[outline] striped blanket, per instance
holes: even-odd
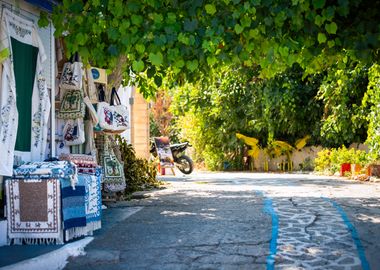
[[[63,218],[65,234],[65,240],[67,241],[82,236],[91,235],[93,231],[101,228],[101,208],[102,204],[101,197],[101,167],[96,168],[96,173],[92,174],[78,174],[78,183],[74,191],[66,181],[66,186],[62,184],[62,200]]]
[[[86,235],[86,206],[85,208],[86,202],[85,198],[86,192],[86,183],[84,178],[78,175],[78,181],[74,190],[72,187],[70,182],[65,179],[60,179],[61,185],[62,212],[63,222],[63,227],[65,234],[65,240],[67,241],[75,237]]]

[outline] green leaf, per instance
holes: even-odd
[[[249,37],[252,38],[257,38],[259,35],[259,30],[257,29],[253,29],[249,30]]]
[[[209,15],[214,15],[216,13],[216,9],[214,5],[212,4],[206,4],[205,7],[206,13],[211,14]]]
[[[329,40],[327,43],[329,48],[331,48],[335,46],[335,41],[333,40]]]
[[[143,17],[142,16],[133,14],[131,17],[132,24],[139,26],[141,25],[143,21]]]
[[[335,22],[331,22],[333,23],[327,24],[325,26],[326,31],[330,34],[336,34],[337,28],[337,24]]]
[[[208,56],[207,58],[207,62],[209,66],[213,66],[216,62],[217,64],[217,58],[213,56]]]
[[[318,33],[318,41],[321,45],[321,43],[325,43],[327,39],[325,34],[323,33]]]
[[[191,71],[191,72],[195,71],[198,67],[198,61],[196,60],[192,60],[194,61],[187,61],[186,64],[187,69]]]
[[[133,71],[137,72],[136,73],[140,72],[144,70],[144,62],[141,60],[135,61],[137,60],[133,61],[132,66]]]
[[[161,52],[157,52],[159,53],[150,53],[149,55],[149,59],[153,65],[158,66],[160,66],[163,62],[163,56]]]
[[[247,17],[249,16],[244,16],[240,21],[242,26],[245,27],[250,27],[251,23],[251,18]]]
[[[253,51],[255,47],[255,43],[251,42],[252,43],[249,43],[246,47],[247,52],[249,52],[249,53]]]
[[[80,32],[81,33],[78,33],[76,37],[76,41],[78,44],[79,45],[84,45],[86,43],[87,39],[87,35]]]
[[[325,4],[325,0],[313,0],[313,5],[315,9],[323,8]]]
[[[319,15],[316,16],[314,21],[316,25],[320,27],[323,23],[325,20],[325,18]]]
[[[174,66],[180,69],[181,68],[185,66],[185,61],[183,59],[179,59],[175,62]]]
[[[234,28],[234,29],[237,34],[241,34],[243,32],[244,28],[244,26],[243,28],[240,24],[236,24]]]
[[[283,57],[287,57],[289,54],[289,48],[287,47],[279,47],[279,49],[278,49],[281,56]]]
[[[179,33],[178,37],[177,37],[179,42],[180,42],[186,45],[189,45],[190,42],[189,37],[188,37],[183,33]]]
[[[144,44],[136,44],[136,47],[135,45],[136,50],[139,54],[143,54],[145,50],[145,48]]]

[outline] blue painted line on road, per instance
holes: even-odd
[[[267,197],[264,196],[263,192],[259,191],[257,193],[262,196],[264,197],[264,212],[270,215],[272,220],[272,228],[270,246],[270,253],[267,257],[266,259],[267,265],[267,270],[274,270],[275,268],[275,256],[277,252],[277,240],[278,236],[279,222],[278,217],[273,207],[273,204],[271,199]]]
[[[346,226],[350,232],[353,240],[356,246],[360,261],[361,261],[361,265],[363,270],[370,270],[370,267],[365,255],[365,250],[361,242],[357,231],[354,226],[350,221],[347,215],[341,206],[336,202],[328,198],[324,197],[321,197],[328,202],[333,205],[334,208],[338,211],[342,218]]]

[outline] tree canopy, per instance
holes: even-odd
[[[159,88],[172,89],[173,111],[183,125],[180,129],[187,137],[194,138],[193,144],[204,153],[203,158],[216,166],[229,155],[236,156],[239,151],[234,133],[239,132],[256,137],[264,144],[274,139],[286,139],[289,143],[310,133],[314,142],[330,146],[367,141],[375,157],[380,157],[379,107],[380,99],[379,61],[380,39],[380,1],[356,0],[172,0],[65,0],[55,8],[51,17],[56,30],[55,35],[64,38],[68,54],[79,53],[85,63],[115,71],[116,66],[121,71],[126,83],[133,79],[145,97],[154,96]],[[48,23],[47,16],[42,16],[39,22],[42,27]],[[203,140],[195,141],[201,135]]]
[[[261,66],[261,77],[272,77],[276,74],[297,63],[309,74],[324,70],[330,65],[339,62],[342,67],[350,60],[369,63],[379,60],[380,1],[357,1],[339,0],[335,1],[317,0],[310,1],[306,0],[189,0],[185,1],[171,0],[87,0],[63,0],[63,3],[55,8],[52,17],[57,36],[64,36],[69,54],[79,52],[83,60],[97,66],[112,69],[117,65],[120,56],[126,56],[128,61],[124,65],[124,78],[129,79],[131,67],[145,96],[153,95],[156,88],[160,86],[163,80],[177,83],[196,80],[203,73],[220,66],[237,64],[249,67]],[[40,25],[47,24],[44,16],[40,21]]]

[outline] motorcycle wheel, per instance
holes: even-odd
[[[185,155],[181,155],[183,156],[179,157],[177,161],[176,160],[177,166],[177,167],[182,173],[186,174],[190,174],[193,170],[193,162],[191,158]]]

